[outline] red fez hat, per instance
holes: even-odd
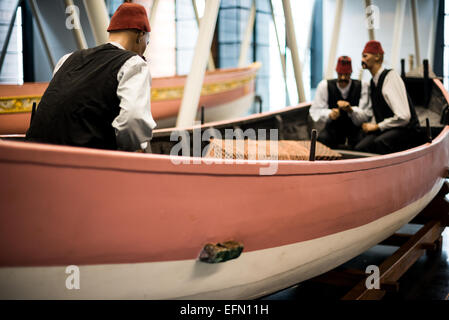
[[[367,42],[363,51],[363,53],[380,54],[384,54],[381,44],[379,41],[372,40]]]
[[[342,74],[350,74],[352,73],[352,69],[351,58],[347,56],[343,56],[339,57],[336,68],[337,73]]]
[[[118,7],[111,19],[107,31],[123,30],[130,29],[137,29],[141,31],[147,32],[151,31],[146,10],[142,5],[133,3],[124,3]]]

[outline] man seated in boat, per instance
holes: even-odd
[[[370,92],[375,122],[368,122],[361,124],[366,136],[355,146],[355,150],[383,154],[404,150],[412,146],[418,138],[419,121],[412,103],[406,91],[405,85],[402,79],[396,71],[384,68],[382,64],[384,56],[384,52],[380,42],[372,40],[366,44],[362,54],[362,65],[364,69],[368,69],[372,76],[370,87]]]
[[[150,26],[145,8],[139,4],[123,3],[112,16],[108,29],[110,42],[93,48],[80,50],[62,57],[55,68],[53,78],[43,96],[26,135],[27,140],[48,143],[105,149],[116,149],[130,151],[145,150],[152,136],[152,131],[156,125],[152,117],[150,100],[151,94],[151,77],[148,65],[143,56],[149,38]]]
[[[370,120],[372,116],[370,99],[369,98],[369,84],[358,80],[351,79],[352,69],[351,59],[347,56],[341,56],[338,60],[336,70],[338,76],[337,79],[327,80],[322,80],[319,84],[316,91],[315,98],[312,104],[309,113],[314,122],[325,124],[325,128],[319,132],[318,140],[324,144],[332,148],[338,148],[344,145],[350,148],[359,140],[362,133],[361,128],[362,123]]]

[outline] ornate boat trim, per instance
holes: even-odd
[[[16,113],[31,112],[32,106],[34,102],[39,103],[41,99],[41,96],[16,96],[14,97],[0,97],[0,114],[11,113]]]
[[[238,79],[234,79],[227,81],[204,84],[201,91],[201,95],[203,96],[226,92],[242,87],[253,81],[256,76],[257,75],[253,74],[243,78]],[[184,89],[184,86],[178,86],[180,87],[162,88],[152,88],[152,101],[176,100],[182,98]]]

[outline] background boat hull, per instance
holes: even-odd
[[[244,68],[223,69],[206,73],[198,107],[205,106],[205,122],[224,120],[235,118],[247,114],[254,101],[255,88],[254,84],[257,71],[260,67],[260,63],[254,63]],[[29,126],[31,114],[31,108],[34,101],[38,104],[49,83],[27,83],[23,85],[0,85],[0,134],[24,134]],[[157,128],[175,127],[177,114],[181,105],[186,76],[173,76],[175,77],[154,78],[152,82],[151,95],[151,113],[157,124]],[[199,111],[196,119],[201,119]]]

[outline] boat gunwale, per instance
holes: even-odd
[[[304,160],[234,160],[227,163],[212,163],[218,159],[150,154],[135,153],[74,147],[50,145],[46,144],[0,140],[0,152],[5,147],[16,151],[11,157],[5,156],[5,151],[0,153],[0,163],[15,163],[84,169],[105,170],[135,173],[164,174],[202,175],[217,176],[252,176],[271,177],[334,174],[338,174],[376,169],[397,165],[423,157],[437,149],[443,142],[449,143],[449,126],[446,126],[440,134],[430,143],[426,143],[417,147],[403,151],[385,155],[381,155],[365,158],[338,160],[308,161]],[[277,172],[272,175],[260,175],[260,169],[273,164],[277,164]],[[177,165],[171,162],[173,160],[190,162],[189,164]],[[148,162],[154,163],[154,168],[148,168]],[[33,153],[33,160],[29,159],[29,152]],[[99,166],[88,162],[102,162]],[[53,158],[48,160],[49,152]],[[36,151],[41,153],[36,155]],[[55,155],[60,157],[55,159]]]

